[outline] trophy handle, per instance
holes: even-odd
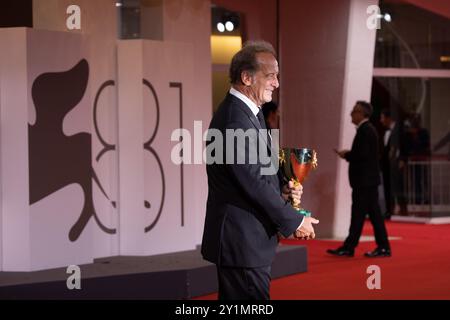
[[[307,217],[311,217],[311,212],[305,209],[300,206],[300,202],[294,202],[294,199],[290,199],[292,200],[290,201],[292,206],[298,213],[303,215]],[[297,187],[301,184],[300,183],[297,179],[291,178],[290,181],[292,181],[295,189]]]
[[[291,199],[291,203],[294,209],[296,209],[298,212],[301,208],[300,207],[300,200],[299,202],[295,201],[294,203],[294,199]],[[295,189],[296,188],[299,186],[300,186],[300,181],[299,183],[298,179],[292,178],[289,180],[292,181]]]

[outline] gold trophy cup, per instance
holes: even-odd
[[[280,168],[283,176],[286,182],[293,181],[295,187],[302,183],[302,185],[311,170],[317,168],[317,156],[315,150],[304,148],[280,148],[279,160]],[[300,207],[300,203],[294,203],[293,199],[291,199],[291,204],[299,213],[309,217],[311,216],[311,212]]]

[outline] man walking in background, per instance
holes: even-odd
[[[401,215],[405,215],[407,211],[406,208],[406,201],[404,196],[403,183],[403,171],[405,168],[403,139],[401,139],[403,133],[400,128],[399,124],[395,119],[389,110],[385,109],[381,111],[380,122],[386,130],[384,136],[383,143],[383,147],[381,159],[381,168],[383,175],[383,183],[386,208],[385,218],[388,219],[394,214],[396,204],[399,205]]]
[[[346,150],[336,151],[339,156],[349,162],[349,179],[352,190],[352,197],[351,220],[349,234],[341,247],[327,250],[328,253],[333,255],[353,257],[361,235],[366,215],[368,214],[373,227],[377,246],[372,252],[365,253],[365,257],[386,257],[391,256],[391,252],[383,217],[382,217],[378,201],[378,186],[380,182],[378,147],[378,136],[375,128],[369,121],[373,109],[370,103],[363,101],[358,101],[355,105],[351,113],[352,123],[357,126],[357,132],[353,142],[351,150]]]

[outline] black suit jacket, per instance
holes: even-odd
[[[378,142],[378,135],[373,125],[368,121],[360,125],[358,129],[352,145],[351,151],[346,154],[345,158],[349,163],[349,180],[352,188],[367,187],[371,187],[378,186],[380,182]]]
[[[281,197],[280,182],[277,174],[271,175],[260,175],[262,165],[258,159],[257,164],[207,164],[208,187],[209,189],[201,253],[205,259],[221,266],[244,267],[254,267],[267,266],[272,263],[278,241],[277,231],[286,237],[294,233],[304,218],[296,212],[289,203]],[[211,121],[209,129],[219,129],[225,138],[225,129],[257,130],[261,129],[259,121],[244,102],[232,95],[228,94]],[[241,147],[235,144],[234,153],[243,152],[248,156],[250,144]],[[260,135],[258,139],[267,139],[267,136]]]

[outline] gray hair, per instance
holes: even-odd
[[[233,56],[230,67],[229,72],[230,82],[233,84],[238,84],[242,83],[241,76],[242,72],[246,71],[253,75],[259,70],[259,64],[256,57],[257,53],[269,53],[276,57],[276,53],[272,45],[265,41],[259,40],[261,41],[247,41],[244,45],[242,49]]]
[[[363,101],[357,101],[356,104],[362,107],[363,114],[365,118],[370,118],[373,112],[373,108],[371,104],[369,102]]]

